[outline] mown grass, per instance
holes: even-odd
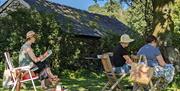
[[[66,88],[69,90],[67,91],[101,91],[102,87],[104,86],[107,81],[107,79],[104,74],[100,73],[91,72],[85,71],[75,71],[77,72],[71,71],[65,71],[61,74],[60,79],[61,77],[61,83],[58,84],[60,84]],[[180,75],[176,75],[172,83],[170,84],[169,85],[164,91],[180,91]],[[128,85],[128,86],[132,86],[132,82],[129,82],[128,77],[127,77],[122,81],[123,87],[124,87]],[[27,88],[25,89],[21,89],[21,91],[33,91],[32,85],[29,83],[27,83]],[[38,81],[36,81],[37,89],[39,91],[45,91],[40,88],[40,82]],[[8,89],[3,89],[1,85],[0,87],[0,91],[8,91]],[[131,89],[126,89],[125,87],[125,91],[131,91]],[[2,79],[1,78],[0,83],[2,83]]]

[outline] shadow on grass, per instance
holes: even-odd
[[[62,80],[62,85],[63,85],[71,91],[100,91],[103,85],[105,85],[104,81],[105,83],[106,81],[105,79],[102,75],[102,78],[92,77],[92,75],[89,75],[89,77],[82,77],[78,78],[70,77],[64,77],[60,78],[64,80]]]
[[[105,76],[105,75],[101,73],[97,73],[89,72],[79,71],[81,72],[70,72],[66,73],[66,72],[62,74],[66,75],[67,76],[63,76],[61,77],[62,81],[62,85],[69,89],[71,91],[101,91],[101,90],[103,87],[108,81],[108,80]],[[127,79],[129,78],[125,78],[122,82],[123,86],[124,84],[126,85],[130,84],[129,83]]]
[[[66,88],[69,90],[67,91],[101,91],[101,90],[106,83],[107,81],[107,79],[104,74],[100,73],[97,73],[85,71],[71,72],[73,71],[66,71],[62,73],[60,77],[61,78],[61,82],[60,84]],[[176,75],[174,78],[173,82],[169,84],[168,88],[162,91],[180,91],[180,75]],[[123,88],[124,87],[128,85],[132,85],[132,82],[129,82],[129,78],[127,77],[120,83],[123,84]],[[32,85],[29,81],[29,83],[27,83],[27,89],[21,89],[21,91],[33,91]],[[45,91],[40,88],[40,82],[36,80],[35,83],[37,87],[37,91]],[[4,90],[2,89],[2,85],[1,85],[0,86],[0,91],[10,91],[8,89]],[[131,91],[131,89],[126,89],[123,91]],[[0,83],[2,84],[2,80],[1,78]]]
[[[26,88],[24,89],[19,90],[21,91],[34,91],[34,89],[32,85],[31,81],[29,81],[24,84],[26,84]],[[36,80],[35,82],[34,80],[36,87],[37,91],[44,91],[44,90],[40,88],[40,82]],[[11,88],[3,88],[2,85],[2,79],[0,79],[0,83],[1,83],[0,87],[0,91],[11,91]]]

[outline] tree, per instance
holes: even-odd
[[[150,31],[151,28],[150,27],[152,23],[152,15],[148,14],[149,12],[150,14],[150,11],[147,13],[146,9],[142,7],[144,7],[144,4],[142,3],[134,3],[132,6],[127,9],[126,16],[128,16],[126,20],[129,27],[135,31],[136,31],[142,35],[147,35]]]
[[[128,24],[136,29],[136,32],[140,27],[140,32],[145,36],[152,34],[158,38],[161,51],[167,63],[168,62],[175,63],[169,58],[178,59],[178,56],[173,56],[172,53],[174,53],[178,55],[180,55],[178,51],[175,50],[177,49],[173,47],[173,46],[171,45],[176,44],[171,41],[174,40],[178,41],[179,37],[178,36],[179,31],[178,28],[180,26],[176,25],[179,21],[179,13],[176,12],[180,9],[178,9],[179,6],[177,5],[180,1],[178,0],[176,2],[176,7],[173,7],[177,9],[174,13],[173,15],[176,19],[174,20],[176,24],[174,24],[172,17],[172,6],[175,2],[175,0],[119,0],[120,4],[121,2],[125,2],[128,4],[131,9],[129,11],[131,14],[130,19],[132,20],[128,20]],[[109,0],[111,7],[114,1],[115,0]],[[138,15],[138,12],[143,12],[143,15],[141,14]],[[140,10],[136,12],[133,10],[138,10],[138,9]],[[174,26],[176,30],[175,32],[174,30]],[[139,8],[137,9],[132,9],[134,8]],[[142,25],[142,27],[141,29],[140,25]],[[142,18],[138,18],[141,17],[142,15]],[[143,25],[141,24],[145,24]],[[135,13],[132,13],[133,12]],[[180,67],[180,64],[179,65]]]
[[[88,11],[92,13],[95,13],[105,15],[112,17],[113,17],[126,24],[127,24],[126,19],[125,12],[127,11],[123,10],[123,9],[119,3],[120,2],[117,2],[116,0],[112,2],[114,3],[112,5],[110,2],[106,2],[104,6],[100,7],[97,3],[93,5],[89,6]]]
[[[174,46],[178,47],[180,50],[180,45],[179,47],[180,44],[180,40],[179,42],[180,38],[179,35],[180,37],[180,15],[179,17],[180,13],[180,0],[176,0],[174,5],[172,7],[172,19],[174,22],[174,30],[172,40],[173,38],[173,44],[172,42],[173,46]]]
[[[147,24],[147,27],[150,28],[146,30],[150,30],[149,29],[151,30],[150,33],[157,37],[163,36],[163,32],[164,33],[168,31],[173,31],[174,29],[174,24],[171,18],[171,11],[170,6],[173,2],[174,4],[174,0],[118,0],[121,4],[121,2],[126,2],[129,6],[130,4],[130,7],[134,5],[132,4],[144,4],[144,8],[143,6],[142,8],[146,9],[144,10],[145,20]],[[110,6],[113,6],[114,4],[117,0],[110,0],[109,1]],[[149,15],[152,15],[153,19],[152,17],[152,23],[150,23],[150,21],[147,16]],[[164,39],[162,38],[161,39],[163,43],[164,41]],[[112,11],[113,9],[114,8],[110,9]],[[150,11],[151,13],[148,12]],[[94,0],[96,1],[98,0]],[[149,6],[150,4],[150,8]],[[164,38],[166,39],[168,38]]]

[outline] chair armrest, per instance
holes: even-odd
[[[24,66],[20,67],[14,68],[14,70],[30,70],[31,67],[29,66]]]
[[[113,52],[107,52],[107,53],[111,58],[113,56]],[[97,58],[100,59],[101,59],[102,55],[97,55]]]

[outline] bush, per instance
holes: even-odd
[[[52,66],[53,71],[57,74],[59,74],[64,70],[68,69],[69,70],[73,70],[75,71],[81,69],[93,71],[98,71],[102,69],[102,66],[99,60],[88,60],[84,58],[89,57],[96,57],[97,54],[102,54],[100,53],[107,52],[112,51],[112,50],[117,44],[119,40],[120,36],[115,33],[111,32],[113,31],[108,30],[100,40],[98,39],[84,38],[75,36],[75,35],[72,31],[73,27],[72,23],[69,21],[61,23],[56,21],[56,14],[50,14],[35,12],[34,10],[24,9],[18,9],[17,11],[11,12],[8,13],[8,16],[4,17],[0,17],[1,34],[0,39],[0,48],[1,46],[0,52],[2,55],[4,51],[9,51],[12,56],[13,59],[16,66],[18,66],[18,57],[20,48],[25,41],[25,37],[27,32],[31,30],[35,31],[38,35],[38,39],[36,44],[32,46],[36,55],[40,55],[44,53],[47,49],[51,49],[53,52],[52,56],[48,59],[50,62]],[[137,46],[136,44],[129,48],[133,51],[136,50]],[[3,59],[2,62],[4,62],[4,57],[0,56],[1,59]],[[142,43],[139,40],[138,43]],[[62,30],[66,30],[67,31],[62,31]]]
[[[12,56],[13,59],[16,66],[18,66],[18,57],[20,48],[25,41],[25,37],[27,32],[31,30],[35,31],[38,35],[38,39],[36,44],[33,47],[35,54],[38,55],[42,54],[48,49],[52,49],[53,53],[51,57],[48,59],[50,62],[54,71],[57,73],[61,73],[62,70],[67,69],[73,70],[84,69],[92,69],[88,66],[91,64],[91,61],[87,61],[86,62],[85,57],[97,52],[96,47],[97,46],[99,45],[98,40],[76,37],[72,32],[73,26],[71,22],[67,22],[64,24],[62,24],[56,21],[56,14],[50,14],[35,12],[34,10],[24,9],[18,9],[17,11],[8,13],[8,16],[4,17],[0,17],[1,36],[0,37],[0,48],[1,46],[0,52],[2,55],[4,51],[9,51]],[[4,56],[0,56],[1,62],[4,62]],[[67,31],[62,31],[62,30],[66,30]],[[94,65],[94,67],[96,66],[98,65]]]

